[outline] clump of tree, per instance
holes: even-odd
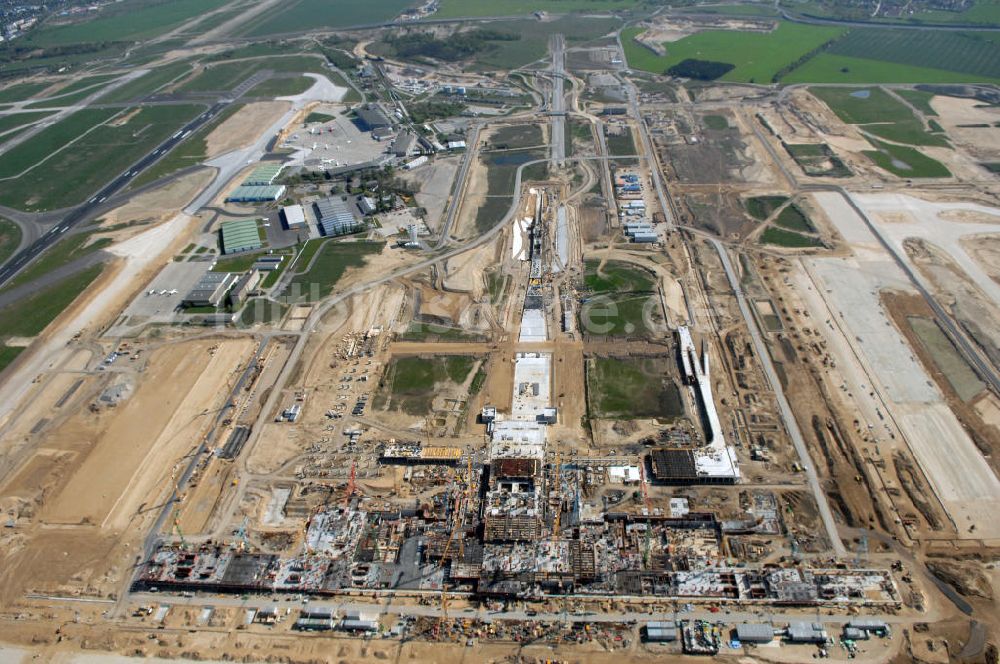
[[[521,38],[519,34],[485,29],[479,29],[456,33],[442,40],[427,32],[414,32],[390,38],[387,42],[397,56],[405,58],[423,57],[452,62],[467,59],[491,46],[490,42],[503,41],[516,41]]]
[[[689,58],[682,61],[666,70],[666,73],[672,76],[707,81],[716,80],[735,68],[735,65],[724,62],[702,60]]]

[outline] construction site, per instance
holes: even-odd
[[[930,102],[953,145],[934,152],[953,172],[918,189],[868,155],[868,133],[834,112],[841,99],[824,90],[720,84],[689,89],[672,77],[629,74],[615,38],[571,46],[555,33],[544,58],[511,74],[432,74],[388,53],[375,59],[364,50],[349,80],[365,101],[348,104],[341,93],[284,98],[292,108],[257,137],[269,158],[257,164],[238,151],[198,198],[206,207],[113,241],[119,263],[41,339],[49,355],[25,360],[5,376],[0,473],[0,634],[17,649],[222,661],[614,661],[670,661],[697,654],[789,663],[817,658],[902,662],[997,661],[1000,526],[990,518],[998,502],[1000,255],[996,176],[973,172],[973,159],[1000,158],[1000,146],[970,138],[969,118],[993,122],[997,111],[938,94]],[[415,122],[408,111],[432,96],[468,96],[492,111]],[[651,19],[638,41],[657,42],[667,29]]]

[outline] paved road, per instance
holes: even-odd
[[[88,201],[71,210],[54,226],[43,235],[14,256],[0,268],[0,285],[6,283],[18,272],[58,240],[74,226],[93,217],[98,211],[102,210],[107,199],[124,189],[132,180],[196,130],[216,116],[229,102],[223,101],[216,104],[192,120],[134,164],[103,187]]]
[[[781,14],[782,18],[791,22],[814,25],[832,25],[861,28],[885,28],[928,31],[963,31],[968,30],[1000,32],[1000,27],[975,24],[918,24],[895,22],[883,22],[826,18],[792,14],[782,9]]]

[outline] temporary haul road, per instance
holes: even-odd
[[[784,423],[804,469],[828,538],[836,554],[841,557],[848,554],[838,533],[836,523],[826,495],[823,490],[791,408],[785,396],[767,348],[761,336],[741,288],[739,278],[734,269],[725,248],[719,240],[712,238],[710,242],[719,255],[728,280],[737,300],[738,306],[751,336],[755,352],[775,396]]]
[[[191,134],[213,118],[228,105],[229,101],[220,101],[192,120],[101,189],[89,200],[73,209],[45,234],[20,252],[0,268],[0,285],[4,284],[29,263],[57,241],[76,224],[88,220],[104,207],[105,201],[123,189],[137,176],[158,161],[167,153]]]

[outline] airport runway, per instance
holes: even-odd
[[[195,131],[214,118],[231,101],[225,100],[216,103],[210,108],[192,120],[101,189],[89,200],[73,209],[60,221],[43,235],[10,259],[0,270],[0,287],[12,278],[23,268],[57,241],[74,226],[95,216],[104,206],[107,199],[124,189],[131,181]]]

